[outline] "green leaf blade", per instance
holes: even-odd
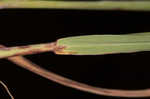
[[[43,0],[21,0],[23,1],[15,0],[2,0],[4,1],[0,1],[0,9],[17,8],[32,8],[36,9],[34,8],[55,9],[67,9],[84,10],[121,10],[125,11],[123,10],[132,11],[150,11],[150,2],[149,0],[145,1],[114,1],[85,1],[87,2],[83,1],[65,1],[61,0],[63,1],[55,0],[57,1],[49,0],[51,1]]]
[[[135,34],[117,35],[93,35],[83,36],[71,37],[60,39],[57,42],[57,44],[61,46],[65,46],[64,50],[61,52],[55,52],[58,54],[64,54],[81,55],[97,55],[104,54],[121,53],[126,53],[142,51],[149,51],[150,49],[150,33],[141,33],[139,34]]]

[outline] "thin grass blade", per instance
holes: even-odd
[[[57,0],[59,1],[47,0],[3,0],[1,1],[0,2],[0,7],[1,9],[12,8],[10,9],[15,8],[37,8],[54,9],[68,9],[85,10],[122,10],[139,11],[150,11],[150,1],[148,0],[134,1],[136,0],[130,1],[131,0],[125,1],[116,1],[112,0],[112,1],[107,0],[99,1],[85,1],[87,2],[83,1],[61,1]]]
[[[81,55],[99,55],[104,54],[121,53],[128,53],[133,52],[146,51],[150,51],[150,32],[146,32],[148,33],[141,33],[118,35],[94,35],[80,36],[64,38],[58,40],[57,43],[58,46],[64,46],[64,49],[59,51],[56,51],[57,54],[64,54]]]

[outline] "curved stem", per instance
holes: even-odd
[[[0,85],[1,83],[3,87],[4,87],[8,94],[11,98],[12,99],[14,99],[13,95],[11,93],[6,85],[1,81],[0,80]]]
[[[111,96],[126,97],[150,97],[150,89],[138,90],[131,90],[133,91],[125,90],[118,90],[112,89],[100,88],[92,86],[82,83],[72,80],[69,79],[56,74],[45,69],[40,67],[40,66],[37,65],[26,59],[21,56],[18,56],[14,57],[9,57],[8,60],[9,60],[21,67],[26,69],[30,71],[43,77],[58,83],[66,86],[74,88],[80,90],[96,94],[101,95]]]
[[[63,77],[51,72],[46,70],[35,64],[34,64],[30,61],[22,57],[18,56],[16,57],[7,58],[10,60],[16,64],[17,64],[22,67],[41,76],[48,79],[56,82],[66,86],[78,89],[84,91],[93,93],[101,95],[113,96],[130,97],[146,97],[150,96],[150,89],[130,91],[124,90],[115,90],[111,89],[99,88],[91,86],[81,83],[71,80],[67,78]]]

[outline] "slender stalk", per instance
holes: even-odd
[[[100,88],[92,86],[82,83],[72,80],[69,79],[56,74],[45,69],[40,67],[40,66],[37,65],[26,59],[21,56],[18,56],[14,57],[10,57],[7,59],[21,67],[26,69],[45,78],[53,81],[66,86],[77,89],[83,91],[92,93],[100,95],[112,96],[125,97],[150,97],[150,89],[138,90],[134,90],[130,91],[126,90],[118,90],[112,89]],[[1,47],[3,47],[2,45]]]
[[[87,10],[124,10],[137,11],[141,10],[139,11],[150,11],[150,2],[149,0],[145,1],[115,1],[92,1],[94,2],[85,1],[87,2],[83,1],[43,1],[45,0],[41,1],[39,0],[35,1],[37,0],[31,1],[33,0],[29,1],[27,0],[19,1],[13,1],[9,0],[7,1],[0,1],[0,7],[1,9],[10,8],[45,8],[52,9],[50,8],[55,9],[70,9]]]
[[[11,93],[6,85],[6,84],[1,81],[0,80],[0,84],[2,84],[5,89],[10,97],[12,99],[14,99],[13,95]]]
[[[32,54],[45,52],[52,51],[56,50],[56,43],[55,42],[53,43],[48,43],[40,44],[30,45],[15,47],[1,48],[0,49],[0,58],[5,58],[11,56],[25,55],[29,55]]]

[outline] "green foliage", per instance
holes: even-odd
[[[106,0],[102,1],[85,1],[87,2],[83,1],[58,1],[60,0],[56,1],[52,0],[48,1],[42,0],[22,0],[18,1],[14,0],[2,0],[4,1],[0,1],[0,7],[1,9],[8,8],[41,8],[52,9],[50,8],[57,9],[74,9],[83,10],[81,9],[88,10],[123,10],[140,11],[150,11],[150,2],[149,0],[145,1],[104,1]]]
[[[57,44],[66,47],[62,53],[59,54],[65,54],[82,55],[94,55],[103,54],[120,53],[125,53],[141,51],[149,51],[150,49],[150,32],[146,32],[148,33],[140,33],[121,35],[93,35],[83,36],[71,37],[60,39],[58,40]]]

